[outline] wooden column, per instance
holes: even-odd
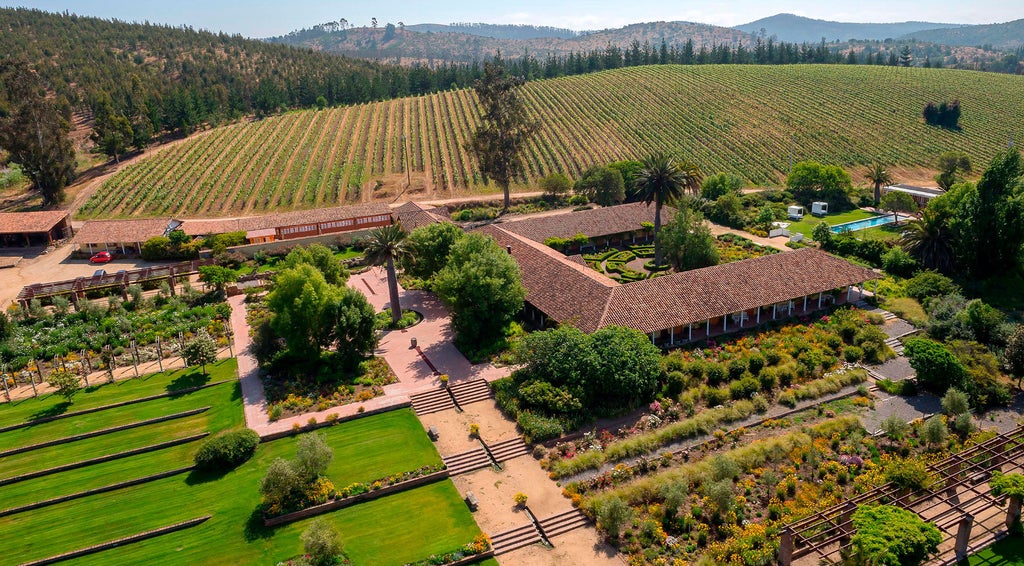
[[[780,536],[780,545],[778,553],[778,561],[780,566],[790,566],[792,563],[792,556],[794,549],[794,534],[791,528],[787,526],[782,529]]]
[[[954,550],[957,561],[965,560],[968,555],[967,551],[974,519],[972,515],[966,514],[961,520],[958,526],[955,542]]]

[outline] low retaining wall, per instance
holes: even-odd
[[[407,490],[449,478],[449,471],[445,469],[434,473],[412,479],[375,490],[342,499],[338,499],[316,506],[266,519],[264,521],[265,526],[272,527],[285,524],[326,513],[362,502],[374,500],[383,496]]]
[[[3,517],[41,508],[81,498],[134,486],[181,474],[193,470],[194,465],[182,468],[176,469],[101,487],[21,506],[0,511],[0,517]]]
[[[106,405],[33,420],[9,426],[0,427],[0,433],[54,421],[78,416],[148,401],[163,398],[190,393],[226,383],[237,381],[236,379],[229,379],[203,385],[150,396]]]
[[[97,545],[34,561],[24,563],[20,566],[42,566],[96,553],[128,544],[187,529],[203,523],[210,519],[212,515],[206,515],[197,518],[122,538]]]
[[[142,454],[195,441],[208,436],[210,432],[205,432],[195,435],[144,447],[63,465],[0,480],[0,486],[8,485],[31,479],[115,460]]]
[[[207,411],[211,407],[207,406],[196,409],[127,424],[91,432],[57,439],[12,449],[0,453],[0,458],[30,451],[73,442],[131,429],[196,415]]]
[[[312,431],[361,418],[380,414],[400,409],[408,408],[412,406],[411,401],[407,401],[394,405],[357,413],[339,418],[333,421],[325,421],[319,422],[314,425],[302,425],[297,431],[290,428],[286,430],[267,434],[260,438],[261,443],[275,440],[303,433]]]

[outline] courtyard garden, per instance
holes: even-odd
[[[78,558],[83,564],[136,563],[182,564],[277,563],[302,554],[300,535],[312,521],[306,519],[275,528],[264,527],[259,485],[269,466],[277,458],[293,458],[304,433],[260,444],[252,458],[233,469],[207,473],[190,469],[195,455],[206,439],[198,435],[239,429],[242,425],[241,400],[233,358],[208,366],[208,376],[196,368],[163,373],[93,387],[79,393],[70,409],[55,394],[0,405],[0,427],[8,427],[50,415],[62,418],[0,432],[0,451],[24,450],[4,457],[0,469],[0,541],[9,560],[20,563],[95,545],[122,537],[209,515],[209,520],[191,528]],[[359,504],[322,516],[339,534],[347,557],[353,564],[397,564],[419,560],[470,544],[480,532],[451,482],[444,480]],[[332,426],[317,431],[334,453],[323,474],[339,488],[441,464],[440,458],[415,415],[407,408]],[[107,462],[88,463],[92,459],[147,447],[152,451],[126,454]],[[17,508],[72,494],[80,494],[62,502],[51,502],[34,509]],[[87,494],[82,492],[111,485],[110,491]],[[81,464],[76,469],[48,469],[70,464]],[[137,485],[116,487],[119,483],[138,479]],[[29,446],[63,440],[64,445]],[[116,425],[133,425],[123,430],[107,431]],[[25,480],[15,477],[27,473],[40,474]],[[115,408],[103,406],[125,402],[133,403]],[[75,440],[71,435],[93,435]]]
[[[589,267],[622,283],[626,283],[655,277],[673,272],[668,264],[656,267],[654,260],[654,244],[628,245],[621,248],[611,248],[597,252],[583,254],[583,258]],[[714,238],[714,247],[717,252],[720,263],[728,263],[778,253],[777,249],[757,244],[747,238],[733,234],[723,234]]]

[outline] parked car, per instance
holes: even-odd
[[[95,254],[90,258],[90,263],[106,263],[112,261],[113,257],[111,253],[107,251],[103,251]]]

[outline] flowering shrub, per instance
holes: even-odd
[[[360,482],[353,483],[339,490],[333,491],[331,499],[342,499],[371,491],[374,491],[416,478],[428,475],[445,469],[445,464],[436,464],[423,466],[415,470],[395,474],[364,483]]]
[[[491,544],[490,539],[486,534],[482,533],[475,537],[473,541],[462,546],[456,550],[444,553],[432,555],[426,559],[406,564],[405,566],[441,566],[455,562],[467,557],[483,553],[491,549]]]

